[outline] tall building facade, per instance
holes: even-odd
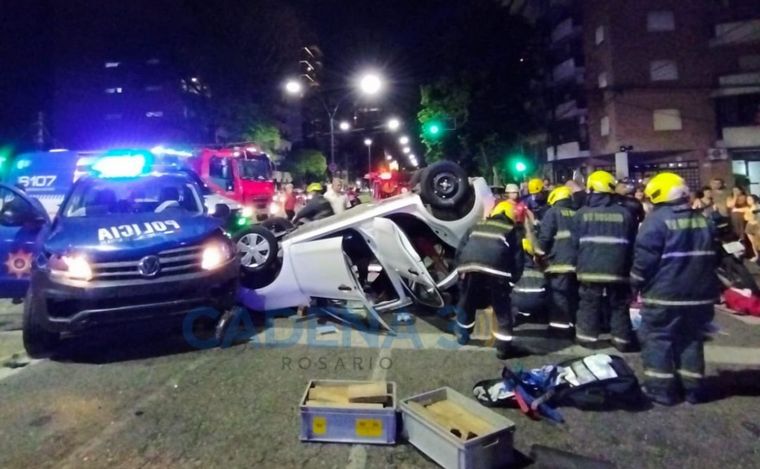
[[[559,180],[596,169],[607,169],[623,176],[642,179],[664,168],[682,174],[693,188],[705,184],[712,176],[730,180],[731,172],[744,172],[760,184],[760,123],[757,119],[760,80],[760,2],[753,0],[538,0],[542,7],[536,18],[542,49],[540,68],[543,72],[535,87],[538,97],[533,104],[545,122],[546,134],[532,138],[533,146],[544,144],[547,167]]]

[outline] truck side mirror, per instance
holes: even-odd
[[[213,215],[216,218],[225,219],[229,217],[231,213],[229,206],[225,204],[220,203],[215,205],[215,209]]]

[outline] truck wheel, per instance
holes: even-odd
[[[47,331],[42,325],[39,320],[37,311],[34,305],[33,297],[30,286],[27,292],[24,303],[22,322],[22,338],[24,346],[28,355],[33,358],[45,358],[50,356],[56,349],[60,341],[60,337],[58,333]]]
[[[262,271],[269,268],[275,263],[277,258],[278,244],[277,240],[273,234],[267,229],[261,226],[254,225],[242,231],[236,235],[234,239],[240,260],[241,266],[246,272],[255,272]]]
[[[427,168],[421,176],[420,185],[420,194],[424,202],[435,208],[442,209],[455,209],[467,199],[468,194],[471,190],[466,173],[460,166],[455,163],[448,161],[442,161],[434,164]]]

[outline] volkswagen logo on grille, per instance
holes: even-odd
[[[138,266],[138,271],[142,276],[147,277],[154,277],[159,273],[160,269],[160,259],[156,256],[146,256],[139,261]]]

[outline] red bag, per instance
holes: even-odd
[[[756,296],[748,296],[735,289],[731,288],[724,291],[724,297],[726,305],[728,308],[739,314],[745,314],[753,316],[760,317],[760,299]]]

